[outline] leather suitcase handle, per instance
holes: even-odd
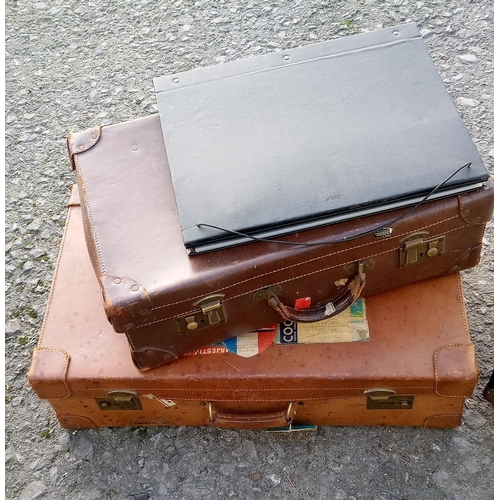
[[[296,411],[296,403],[290,402],[285,409],[271,412],[257,413],[244,413],[222,412],[216,409],[214,403],[208,402],[208,409],[211,424],[220,428],[243,429],[261,429],[278,427],[282,427],[291,424]]]
[[[362,269],[362,263],[358,263],[358,273],[350,279],[342,293],[332,301],[318,308],[302,309],[297,309],[284,305],[272,290],[267,290],[268,298],[268,304],[279,313],[284,320],[290,321],[307,323],[321,321],[336,315],[348,308],[354,302],[359,298],[366,282],[366,277]]]

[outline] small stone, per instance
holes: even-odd
[[[434,33],[434,32],[428,29],[424,28],[425,29],[420,30],[420,32],[423,38],[425,39],[431,37]]]
[[[39,231],[40,229],[41,224],[39,220],[35,219],[27,228],[28,231],[35,232]]]
[[[481,414],[476,411],[472,410],[466,410],[464,413],[464,422],[469,426],[475,428],[484,426],[487,422],[487,421]]]
[[[452,444],[456,447],[458,452],[462,455],[467,454],[472,446],[470,442],[463,438],[457,436],[452,439]]]
[[[29,484],[24,490],[18,500],[34,500],[42,497],[48,490],[44,483],[40,481],[34,481]]]
[[[493,158],[494,158],[494,148],[492,148],[488,153],[489,156]]]
[[[480,101],[475,100],[475,99],[463,97],[459,97],[457,100],[458,103],[465,106],[473,107],[478,106],[479,102]]]
[[[103,493],[97,490],[92,490],[88,492],[85,492],[85,500],[101,500],[104,498]]]
[[[13,320],[8,323],[7,324],[5,328],[5,333],[7,337],[13,336],[21,333],[21,326],[18,321],[19,320]]]
[[[74,448],[74,454],[78,460],[85,460],[89,461],[93,459],[94,451],[94,447],[92,443],[85,438],[81,438]]]
[[[224,463],[219,466],[219,470],[222,475],[226,476],[230,476],[234,475],[235,471],[235,464],[233,463]]]
[[[250,478],[253,482],[257,482],[261,480],[262,478],[262,476],[260,472],[256,472],[251,474],[250,473]]]
[[[478,61],[476,60],[478,60],[476,56],[472,54],[466,54],[462,55],[459,55],[458,58],[466,62],[473,63]]]
[[[450,480],[449,473],[444,470],[438,470],[431,476],[434,481],[439,487],[444,488],[448,488],[449,486]]]
[[[23,266],[22,268],[23,272],[27,272],[31,271],[34,267],[34,265],[32,261],[27,261]]]
[[[140,458],[138,461],[139,466],[142,468],[143,468],[145,463],[145,459],[144,458]]]
[[[30,256],[36,259],[46,255],[47,252],[43,249],[36,248],[32,250],[29,253]]]
[[[275,485],[277,485],[281,483],[281,478],[275,474],[270,474],[272,475],[267,476],[271,481]]]
[[[132,493],[131,498],[134,500],[149,500],[150,498],[150,494],[146,492],[143,493],[133,494]]]

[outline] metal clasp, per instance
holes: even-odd
[[[195,312],[186,317],[176,319],[177,328],[180,333],[185,333],[185,332],[203,328],[222,323],[226,321],[224,310],[221,301],[223,294],[219,294],[206,297],[194,303],[200,310],[199,312]]]
[[[427,240],[423,239],[429,234],[426,232],[420,232],[412,235],[403,240],[403,244],[399,251],[399,267],[404,267],[408,265],[416,263],[422,260],[435,257],[444,254],[444,236]]]
[[[405,410],[412,409],[414,400],[414,396],[410,395],[396,395],[396,391],[391,389],[371,389],[364,392],[367,397],[367,409],[399,410]]]
[[[142,410],[142,406],[136,392],[124,390],[114,390],[108,392],[105,398],[96,398],[95,400],[99,408],[106,411],[119,410]]]

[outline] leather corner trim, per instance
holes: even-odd
[[[62,428],[79,430],[80,429],[94,429],[98,427],[92,420],[86,417],[76,415],[66,414],[56,415],[59,421]]]
[[[483,188],[479,190],[482,194],[482,197],[489,199],[487,204],[484,203],[478,204],[476,199],[477,197],[477,191],[470,193],[466,193],[458,195],[458,206],[460,217],[467,223],[471,225],[477,225],[484,224],[491,220],[493,215],[493,179],[490,177],[484,184]]]
[[[447,273],[450,274],[467,269],[474,267],[478,264],[481,258],[481,254],[482,244],[478,244],[466,250],[452,262]]]
[[[101,126],[97,126],[80,132],[70,133],[67,137],[67,146],[72,170],[76,169],[74,158],[74,155],[86,151],[94,146],[100,139],[102,127]]]
[[[67,379],[67,373],[71,356],[66,351],[57,348],[37,347],[34,351],[31,366],[28,375],[28,380],[35,393],[42,399],[64,399],[70,397],[71,391]]]
[[[439,415],[435,415],[428,418],[424,421],[423,426],[425,428],[455,428],[460,426],[462,422],[462,414],[441,414]]]
[[[149,295],[144,287],[137,282],[129,278],[110,275],[102,275],[100,280],[103,296],[105,312],[109,320],[116,332],[123,333],[131,329],[136,328],[143,323],[150,314],[152,309],[152,304]]]
[[[73,184],[69,189],[70,189],[70,198],[67,204],[68,208],[73,207],[79,207],[80,205],[80,198],[77,184]]]
[[[471,396],[478,381],[479,372],[475,360],[475,348],[473,344],[449,344],[441,347],[435,351],[434,357],[435,379],[435,387],[436,393],[440,396],[462,398]]]

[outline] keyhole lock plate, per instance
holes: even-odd
[[[136,392],[132,391],[127,391],[118,390],[114,391],[111,391],[106,394],[107,398],[98,398],[95,400],[99,408],[104,411],[125,410],[142,410],[142,406]]]
[[[198,330],[226,322],[225,312],[221,301],[222,295],[207,297],[196,303],[195,306],[198,306],[199,310],[194,312],[187,316],[180,318],[176,318],[176,323],[179,333],[186,333]]]
[[[424,234],[419,233],[409,237],[403,241],[402,247],[399,250],[399,267],[405,267],[409,265],[417,263],[421,261],[431,259],[443,255],[444,251],[444,237],[433,238],[425,240],[424,238]]]
[[[409,410],[413,408],[414,396],[410,395],[396,395],[394,390],[375,389],[377,390],[371,390],[365,391],[367,398],[367,409],[400,410]]]

